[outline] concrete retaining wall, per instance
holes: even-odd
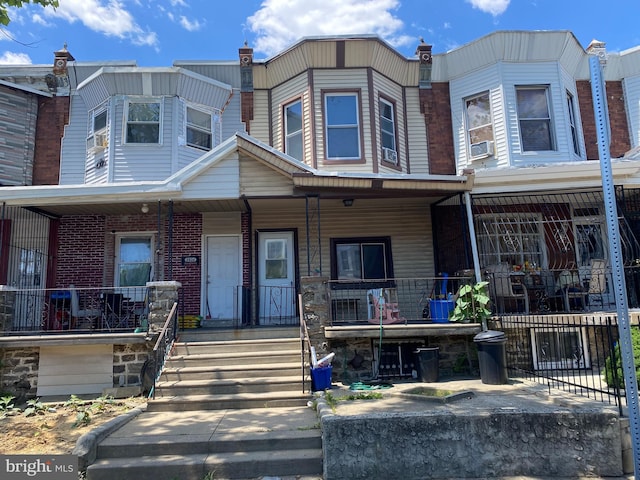
[[[520,411],[497,412],[441,413],[430,412],[416,413],[361,415],[354,416],[322,415],[324,462],[324,480],[401,478],[405,480],[436,478],[465,478],[517,476],[564,477],[601,476],[620,476],[622,472],[620,427],[618,416],[614,412],[573,411],[557,407],[557,411],[524,412]]]

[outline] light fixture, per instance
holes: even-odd
[[[144,214],[145,214],[149,212],[149,207],[147,203],[143,203],[141,208],[141,212]]]
[[[343,202],[344,206],[347,207],[351,207],[353,204],[354,200],[352,199],[344,199]]]

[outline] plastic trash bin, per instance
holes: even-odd
[[[429,300],[430,315],[432,322],[437,323],[449,323],[449,316],[450,312],[454,310],[455,305],[454,301],[448,300]]]
[[[437,382],[439,378],[439,347],[431,347],[429,348],[419,348],[415,350],[418,378],[421,382]]]
[[[487,384],[504,384],[508,383],[506,355],[506,350],[505,346],[507,338],[505,333],[491,330],[487,330],[478,334],[474,337],[474,341],[477,345],[480,373],[482,383]]]
[[[330,366],[311,368],[312,391],[322,391],[332,388],[331,383],[332,370],[332,366],[328,365]]]

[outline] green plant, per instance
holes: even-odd
[[[24,410],[24,415],[28,417],[35,415],[43,415],[46,411],[45,405],[41,402],[39,398],[35,398],[37,399],[32,399],[27,401],[27,406]]]
[[[86,402],[75,395],[71,395],[69,400],[67,400],[63,406],[71,408],[74,411],[78,411],[83,408]]]
[[[625,385],[624,380],[624,375],[622,366],[621,349],[618,341],[612,352],[605,360],[605,368],[604,379],[608,386],[610,387],[623,389]],[[640,329],[635,327],[631,328],[631,340],[634,357],[634,362],[637,382],[640,383]]]
[[[0,398],[0,418],[3,418],[8,415],[12,415],[21,411],[20,408],[15,406],[13,402],[15,397],[11,395],[7,395]]]
[[[481,323],[483,330],[487,330],[487,319],[491,317],[491,312],[488,307],[490,300],[488,292],[488,282],[484,281],[480,281],[472,285],[467,284],[460,287],[457,294],[454,308],[448,319],[453,322],[464,322]]]

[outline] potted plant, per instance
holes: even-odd
[[[487,330],[487,319],[491,316],[491,312],[488,307],[490,300],[487,281],[481,281],[472,285],[468,284],[461,286],[457,293],[454,308],[449,318],[449,321],[456,322],[481,323],[483,332]]]

